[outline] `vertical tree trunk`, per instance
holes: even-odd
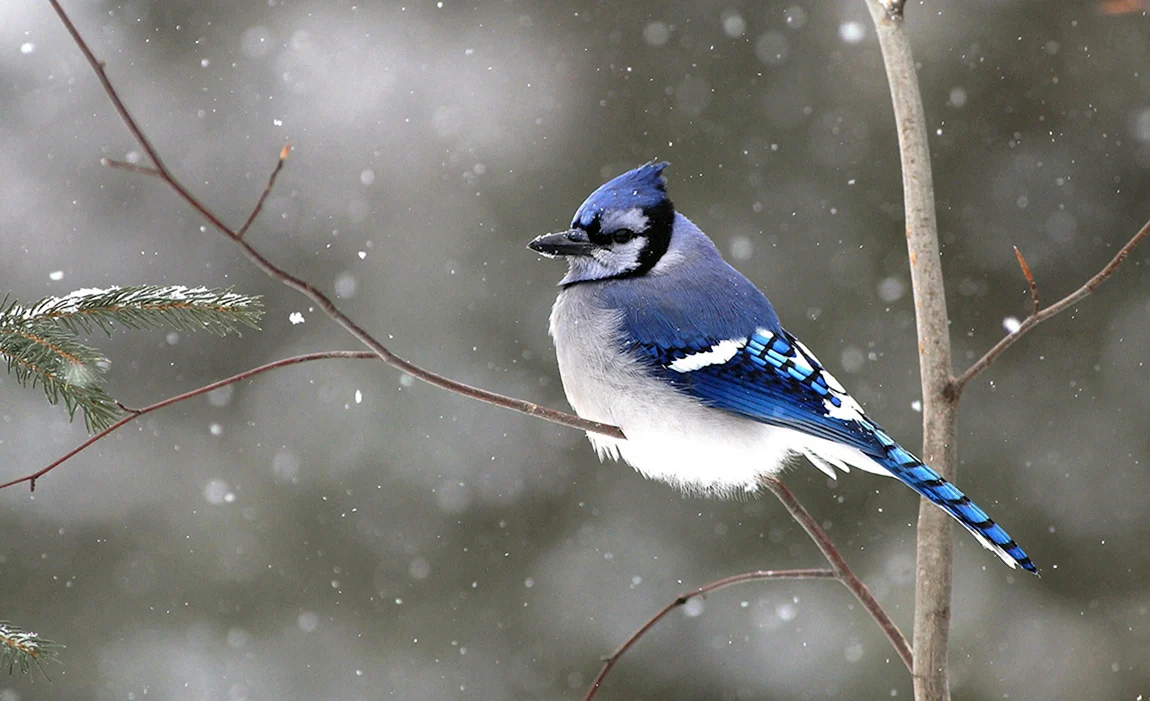
[[[867,0],[878,36],[892,96],[901,158],[907,240],[917,324],[921,382],[923,393],[924,441],[922,458],[947,480],[956,478],[956,400],[947,393],[952,371],[948,316],[944,292],[926,125],[913,57],[903,26],[902,3],[897,0]],[[913,639],[915,698],[919,701],[946,701],[949,697],[947,660],[952,576],[952,536],[949,516],[922,499],[919,513],[916,576],[916,602]]]

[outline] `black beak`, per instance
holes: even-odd
[[[576,227],[567,231],[542,235],[534,239],[528,244],[528,248],[549,257],[565,256],[569,257],[589,255],[594,247],[585,231]]]

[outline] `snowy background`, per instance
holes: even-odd
[[[888,429],[912,449],[920,442],[918,378],[893,124],[875,36],[862,1],[766,3],[394,2],[68,0],[74,18],[173,170],[230,223],[245,218],[285,141],[296,149],[249,240],[276,261],[339,297],[343,308],[402,355],[469,383],[566,408],[545,325],[562,267],[523,248],[533,235],[563,227],[582,198],[603,180],[654,156],[668,159],[671,197],[772,300],[785,321]],[[822,566],[818,552],[771,498],[731,503],[685,498],[616,464],[599,465],[581,434],[429,388],[372,361],[329,361],[286,369],[150,415],[56,470],[37,487],[0,492],[0,615],[68,645],[50,683],[0,675],[0,699],[578,699],[606,654],[656,609],[687,588],[746,569]],[[1030,335],[967,390],[960,415],[961,484],[1024,545],[1044,572],[1041,580],[1015,573],[957,531],[952,683],[959,698],[1139,698],[1150,691],[1148,451],[1150,300],[1143,247],[1099,294]],[[1048,302],[1079,286],[1150,216],[1150,28],[1142,14],[1105,14],[1097,3],[950,1],[908,8],[930,123],[956,363],[962,369],[993,343],[1030,302],[1010,246],[1022,248]],[[99,166],[100,157],[131,158],[136,147],[45,0],[0,1],[0,290],[28,301],[82,287],[145,283],[226,286],[266,296],[264,330],[235,338],[139,331],[94,339],[111,357],[110,391],[137,407],[291,353],[358,346],[296,294],[268,280],[157,181]],[[886,641],[844,589],[831,582],[745,584],[670,617],[625,656],[600,699],[909,699],[912,683]],[[858,473],[833,483],[804,463],[787,480],[902,627],[911,631],[916,498],[897,483]],[[4,376],[0,380],[0,482],[39,468],[83,439],[83,426]]]

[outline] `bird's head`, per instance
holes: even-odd
[[[565,257],[569,263],[569,271],[561,284],[643,275],[653,268],[669,247],[674,219],[674,208],[666,193],[666,185],[661,172],[670,164],[652,161],[616,177],[596,189],[577,210],[568,231],[541,235],[530,242],[529,248],[549,257]]]

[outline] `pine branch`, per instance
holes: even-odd
[[[222,290],[199,287],[141,285],[103,289],[82,289],[61,297],[49,297],[27,307],[17,304],[0,307],[0,326],[13,317],[21,317],[26,320],[49,320],[60,324],[74,334],[91,333],[96,327],[109,334],[116,323],[130,329],[169,328],[187,331],[205,329],[222,336],[230,332],[238,333],[243,326],[258,330],[257,323],[263,309],[258,297],[233,293],[230,288]]]
[[[71,420],[79,408],[83,410],[87,431],[95,432],[114,422],[121,410],[103,388],[103,375],[109,363],[98,351],[82,343],[66,331],[49,322],[4,323],[0,320],[0,356],[7,360],[8,374],[13,374],[20,385],[26,387],[41,386],[49,403],[55,405],[63,401]]]
[[[9,675],[17,671],[24,675],[29,674],[34,666],[48,678],[43,664],[56,660],[59,651],[63,646],[40,637],[36,633],[23,630],[6,621],[0,621],[0,669],[7,668]]]
[[[49,403],[55,405],[63,401],[71,419],[82,409],[89,434],[100,431],[111,425],[122,413],[120,406],[105,390],[103,374],[110,363],[100,352],[80,341],[76,335],[99,329],[109,334],[117,325],[133,329],[168,328],[187,331],[204,329],[220,335],[239,331],[241,327],[256,328],[263,309],[258,297],[237,294],[230,290],[145,285],[139,286],[79,290],[62,297],[49,297],[30,305],[0,299],[0,356],[21,386],[42,387]]]

